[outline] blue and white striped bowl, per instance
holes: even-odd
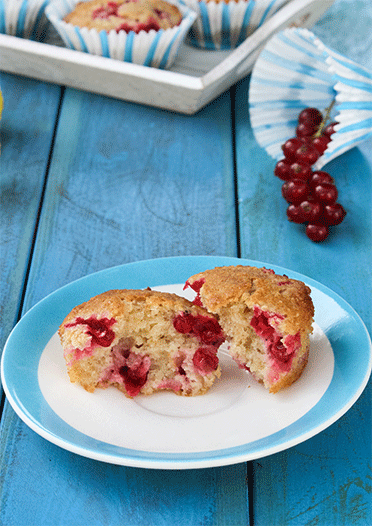
[[[326,151],[314,165],[315,169],[320,169],[327,163],[372,135],[372,74],[362,67],[327,47],[311,32],[305,29],[290,28],[276,34],[266,45],[255,64],[252,73],[249,92],[249,109],[252,128],[257,142],[276,160],[283,158],[281,146],[289,138],[295,136],[298,114],[304,107],[316,107],[323,112],[335,99],[335,105],[331,114],[331,120],[338,122]]]
[[[179,48],[197,15],[186,7],[171,0],[167,0],[177,6],[184,17],[179,25],[169,29],[156,31],[141,31],[137,34],[132,31],[127,33],[123,30],[117,32],[113,29],[109,32],[85,28],[81,28],[65,22],[63,18],[69,13],[73,11],[76,5],[80,0],[52,0],[46,10],[46,15],[61,37],[67,47],[76,50],[136,64],[164,69],[170,67],[175,59]]]
[[[0,0],[0,33],[11,35],[32,40],[44,40],[47,24],[47,20],[44,13],[47,6],[50,0]]]
[[[182,0],[185,4],[196,12],[198,16],[190,32],[190,43],[197,47],[211,49],[230,49],[234,48],[243,42],[253,31],[259,27],[279,9],[290,0],[232,0],[226,1]]]

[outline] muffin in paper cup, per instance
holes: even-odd
[[[68,48],[109,58],[162,69],[169,68],[175,60],[179,48],[196,17],[195,13],[185,6],[180,4],[173,0],[167,0],[169,4],[177,6],[182,16],[181,22],[173,27],[166,29],[158,29],[142,30],[138,32],[121,29],[101,30],[85,27],[80,27],[64,21],[64,17],[73,11],[80,0],[51,0],[46,10],[46,15]],[[116,2],[106,2],[111,5]]]
[[[249,109],[251,124],[256,140],[275,160],[283,159],[282,144],[288,139],[295,136],[298,116],[301,110],[307,107],[317,107],[322,113],[334,103],[330,116],[330,121],[338,122],[325,151],[315,164],[314,169],[319,170],[328,162],[372,136],[372,74],[363,67],[324,45],[313,33],[306,29],[291,28],[278,33],[268,42],[259,56],[252,71],[249,92]]]
[[[197,47],[209,49],[233,49],[243,42],[252,32],[260,26],[290,0],[182,0],[185,4],[197,13],[197,18],[190,32],[189,39],[191,44]]]
[[[45,14],[45,10],[50,0],[0,0],[0,33],[6,34],[32,40],[44,40],[46,34],[46,30],[48,22]]]

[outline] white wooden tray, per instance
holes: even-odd
[[[291,25],[310,29],[335,0],[292,0],[250,36],[237,48],[231,51],[216,51],[200,50],[186,44],[182,45],[177,58],[171,69],[166,71],[119,61],[68,49],[56,44],[35,42],[7,35],[0,35],[0,70],[100,94],[187,114],[195,113],[242,78],[249,74],[260,51],[268,39],[275,33]]]

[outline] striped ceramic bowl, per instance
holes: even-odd
[[[167,0],[180,8],[183,18],[179,25],[169,29],[163,30],[140,31],[138,34],[132,31],[128,32],[122,30],[117,33],[114,29],[109,32],[85,28],[81,28],[65,22],[63,18],[74,9],[79,0],[51,0],[46,10],[46,14],[51,23],[57,31],[68,48],[89,53],[132,63],[164,69],[170,67],[174,61],[178,51],[196,17],[195,13],[185,6],[173,0]]]
[[[269,41],[261,53],[253,69],[249,89],[249,109],[252,128],[257,142],[276,160],[283,158],[281,146],[289,138],[295,136],[298,114],[304,107],[316,107],[323,112],[335,100],[330,120],[336,121],[335,132],[325,152],[314,165],[314,169],[320,169],[328,162],[372,135],[372,74],[361,66],[325,46],[313,33],[305,29],[291,28],[277,34]]]

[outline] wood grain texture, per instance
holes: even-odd
[[[94,271],[130,261],[166,256],[197,254],[217,254],[236,255],[236,240],[230,99],[226,94],[193,118],[176,115],[78,92],[66,90],[25,297],[24,312],[44,296],[67,282]],[[245,464],[222,468],[182,471],[156,471],[113,466],[78,457],[49,443],[27,428],[6,403],[2,421],[0,523],[8,526],[66,526],[155,526],[168,525],[208,526],[218,525],[246,526],[249,520]]]
[[[43,284],[40,291],[34,291],[34,301],[60,285],[97,270],[135,260],[176,255],[209,254],[236,255],[236,243],[230,109],[229,99],[226,94],[194,118],[142,107],[68,89],[64,101],[50,171],[46,194],[31,272],[32,282]]]
[[[86,274],[118,264],[142,259],[181,255],[237,255],[234,190],[233,135],[235,131],[241,256],[291,268],[322,282],[343,296],[357,311],[371,330],[371,202],[372,141],[368,141],[327,166],[338,181],[341,197],[349,216],[325,244],[311,244],[297,226],[287,222],[279,181],[273,177],[273,161],[257,146],[250,128],[247,103],[248,79],[237,85],[235,108],[236,129],[232,130],[230,97],[227,93],[191,118],[68,89],[65,93],[33,253],[22,312],[59,287]],[[80,457],[61,449],[38,436],[18,419],[7,402],[2,415],[0,433],[0,524],[6,526],[247,526],[251,510],[254,526],[371,526],[371,382],[357,403],[339,421],[315,437],[287,451],[256,461],[249,471],[255,487],[248,495],[246,465],[187,471],[160,471],[113,466]],[[4,332],[9,331],[18,310],[46,168],[60,88],[1,74],[0,81],[5,97],[3,140],[3,155],[0,159],[0,181],[8,208],[2,208],[0,265],[0,292],[5,315]],[[314,29],[325,42],[372,69],[371,4],[366,0],[336,0],[334,7]]]
[[[129,468],[107,464],[78,456],[57,447],[41,438],[16,418],[11,408],[7,405],[3,423],[6,433],[6,448],[0,442],[0,453],[7,455],[8,470],[0,479],[2,484],[0,524],[7,526],[102,526],[180,526],[185,524],[193,526],[244,526],[248,525],[247,512],[247,487],[245,483],[245,465],[195,470],[170,471]]]
[[[371,332],[372,311],[370,294],[372,281],[371,263],[372,217],[372,140],[367,141],[328,164],[325,168],[336,180],[340,195],[339,199],[348,211],[347,218],[323,244],[314,244],[305,237],[302,226],[289,223],[286,219],[286,205],[280,193],[281,181],[273,176],[274,161],[256,144],[249,124],[247,102],[249,83],[247,79],[238,85],[237,98],[237,153],[241,246],[242,256],[282,266],[302,273],[324,284],[338,293],[355,308]],[[370,526],[372,513],[371,455],[371,381],[363,394],[353,407],[337,422],[314,438],[284,452],[254,462],[254,492],[253,496],[254,524],[258,526],[320,526],[351,525]],[[372,14],[369,2],[358,2],[359,11],[353,2],[339,1],[314,30],[321,37],[329,36],[326,44],[360,62],[362,58],[366,67],[371,66],[371,33],[364,31],[364,21],[360,33],[353,30],[358,18],[364,12],[366,23]],[[338,31],[332,32],[336,24]]]
[[[25,277],[44,181],[61,91],[59,87],[0,73],[0,85],[4,99],[4,108],[1,122],[0,189],[0,291],[1,299],[0,350],[2,350],[6,339],[16,320],[21,299],[22,287]]]

